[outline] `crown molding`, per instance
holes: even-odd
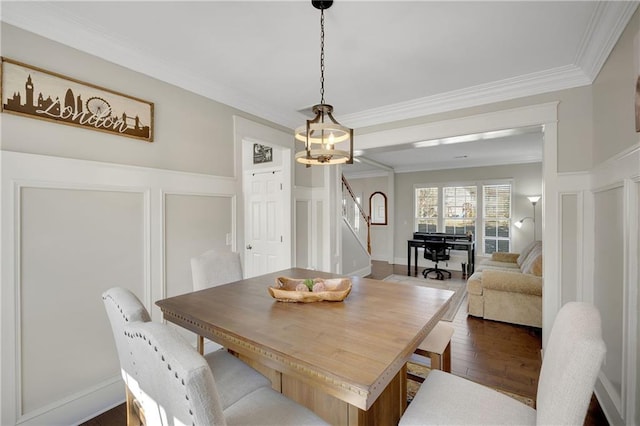
[[[622,2],[613,1],[598,3],[576,55],[575,64],[547,70],[381,107],[341,116],[341,121],[346,125],[356,129],[396,121],[498,102],[592,84],[625,27],[638,6],[638,2]],[[64,14],[55,6],[55,2],[38,2],[26,7],[29,2],[23,2],[20,7],[1,17],[4,22],[91,54],[99,51],[102,58],[133,70],[289,128],[294,129],[305,117],[297,111],[290,111],[280,108],[269,101],[259,100],[237,89],[218,84],[192,70],[181,68],[179,64],[152,57],[145,52],[131,48],[127,42],[102,29],[89,27],[78,18]]]
[[[609,1],[605,2],[598,2],[586,32],[582,40],[575,60],[575,64],[584,71],[587,77],[593,82],[596,78],[639,4],[637,1],[626,2],[618,1]]]
[[[471,164],[462,164],[459,162],[443,162],[434,167],[427,167],[420,165],[411,165],[393,168],[395,173],[408,173],[430,171],[443,170],[464,169],[480,167],[503,166],[507,165],[528,164],[541,163],[542,159],[524,159],[519,158],[512,161],[504,161],[496,162],[491,160],[481,161],[475,161]]]
[[[592,82],[581,69],[572,65],[529,74],[432,96],[426,97],[369,110],[354,114],[341,116],[341,121],[349,127],[358,128],[423,116],[503,101],[555,91],[588,85]]]

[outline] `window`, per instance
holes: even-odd
[[[471,233],[475,234],[475,225],[477,214],[477,186],[467,186],[445,187],[443,189],[444,215],[444,233],[464,234]]]
[[[415,218],[416,228],[418,232],[437,232],[438,218],[438,187],[430,187],[426,188],[415,188],[415,207],[416,205]]]
[[[483,186],[483,204],[484,208],[483,217],[483,243],[484,253],[489,254],[495,252],[510,252],[511,196],[511,184],[498,184],[496,185],[487,185]]]

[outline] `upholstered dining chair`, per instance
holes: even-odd
[[[131,372],[133,367],[129,347],[129,343],[124,334],[124,326],[137,322],[146,323],[151,321],[150,315],[142,303],[130,290],[118,287],[114,287],[104,292],[102,296],[113,333],[122,373],[126,385],[127,397],[127,408],[128,418],[133,412],[132,397],[138,398],[140,393],[137,381],[132,379]],[[261,387],[271,387],[271,381],[225,350],[219,350],[207,354],[205,358],[216,379],[221,401],[224,408],[233,404],[245,395],[250,393]]]
[[[605,355],[606,350],[602,335],[600,314],[594,306],[581,302],[570,302],[563,306],[558,313],[550,334],[540,373],[535,409],[492,389],[453,375],[437,370],[431,371],[401,418],[400,425],[457,424],[528,425],[580,425],[584,422],[596,379]]]
[[[233,252],[225,248],[226,249],[211,249],[195,257],[191,258],[191,266],[193,282],[193,289],[196,291],[237,281],[243,279],[243,273],[239,253]]]
[[[262,387],[246,395],[226,409],[221,402],[216,381],[205,359],[174,329],[164,324],[148,322],[144,323],[137,322],[124,328],[135,363],[134,375],[140,386],[145,392],[140,401],[149,425],[260,425],[323,425],[327,424],[311,411],[270,388]]]
[[[191,265],[193,285],[193,290],[196,291],[229,283],[243,279],[243,273],[239,254],[224,248],[219,249],[212,249],[190,259]],[[197,348],[200,353],[204,354],[204,337],[198,336]],[[222,346],[212,342],[210,346],[212,350],[217,350],[222,348]]]
[[[127,323],[142,322],[147,322],[151,320],[147,310],[133,293],[123,288],[115,287],[102,294],[103,301],[111,326],[116,346],[122,377],[125,383],[127,420],[127,425],[131,426],[139,425],[138,417],[142,417],[141,413],[137,412],[135,401],[140,392],[137,382],[132,378],[133,364],[127,342],[124,335],[124,327]]]

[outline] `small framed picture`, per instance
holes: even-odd
[[[255,143],[254,142],[253,151],[253,164],[258,164],[265,163],[273,161],[272,152],[272,147],[267,146]]]

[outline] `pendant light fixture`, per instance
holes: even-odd
[[[306,125],[298,127],[295,132],[295,140],[304,143],[304,150],[297,152],[295,156],[296,161],[310,166],[314,165],[353,164],[353,130],[342,125],[336,121],[332,114],[333,106],[325,104],[324,95],[324,10],[330,8],[334,1],[325,0],[311,1],[313,6],[321,11],[320,28],[321,26],[320,46],[321,100],[319,104],[313,106],[312,111],[316,114],[314,118],[306,121]],[[348,151],[337,149],[336,145],[347,141],[349,145]]]

